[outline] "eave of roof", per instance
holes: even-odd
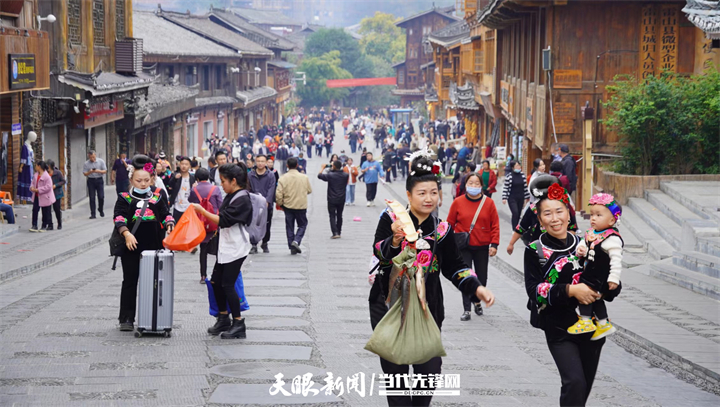
[[[449,20],[456,21],[460,19],[449,13],[454,12],[455,6],[449,6],[442,8],[435,8],[427,10],[421,12],[411,16],[403,19],[395,23],[396,26],[401,27],[407,23],[415,19],[434,13],[436,13],[445,18]]]
[[[139,73],[135,76],[123,75],[111,72],[101,72],[97,75],[70,71],[66,71],[58,76],[58,82],[66,84],[89,92],[94,96],[98,96],[150,87],[153,81],[153,77],[144,73]]]

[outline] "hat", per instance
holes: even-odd
[[[159,158],[161,159],[165,159],[166,157],[166,155],[162,150],[159,154]]]
[[[565,144],[561,144],[557,147],[559,147],[560,151],[565,153],[569,153],[569,147]]]

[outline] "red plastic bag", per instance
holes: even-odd
[[[205,227],[203,223],[199,218],[196,211],[191,204],[183,214],[175,226],[173,230],[163,241],[164,246],[169,250],[180,251],[189,251],[200,244],[206,237]]]

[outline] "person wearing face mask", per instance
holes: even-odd
[[[139,274],[141,254],[144,250],[158,250],[163,249],[162,241],[165,236],[166,231],[171,232],[175,222],[170,213],[167,196],[163,190],[154,186],[152,174],[155,169],[156,163],[146,155],[137,155],[132,159],[131,168],[129,173],[130,187],[129,192],[121,192],[118,196],[114,209],[113,221],[117,232],[125,238],[126,251],[120,256],[123,272],[123,278],[120,303],[119,322],[119,330],[124,331],[133,331],[137,300],[137,289]],[[135,233],[131,233],[136,222],[141,222]]]
[[[518,224],[523,207],[527,204],[530,198],[530,194],[527,185],[526,177],[519,162],[513,160],[507,165],[513,170],[508,174],[506,174],[502,198],[504,204],[508,205],[512,214],[512,221],[511,225],[514,229]]]
[[[460,251],[466,264],[472,266],[482,286],[487,286],[489,257],[497,255],[497,248],[499,244],[499,217],[494,201],[483,194],[482,178],[478,173],[472,172],[466,177],[464,188],[465,193],[453,201],[449,211],[447,221],[455,229],[456,233],[469,233],[469,238],[466,246],[460,245]],[[469,295],[462,294],[464,310],[460,321],[467,321],[471,319],[470,309],[471,302],[474,302],[475,312],[478,316],[484,315],[481,303]]]

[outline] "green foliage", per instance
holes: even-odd
[[[405,56],[405,52],[406,36],[401,29],[395,25],[396,18],[391,14],[382,13],[378,11],[373,17],[365,18],[361,20],[359,33],[364,36],[360,41],[360,46],[363,52],[369,56],[377,56],[392,64],[404,60]]]
[[[665,73],[657,77],[649,77],[639,84],[632,76],[623,75],[615,78],[616,84],[606,87],[612,96],[604,105],[609,112],[608,118],[602,121],[611,129],[618,132],[620,139],[620,149],[624,159],[618,165],[620,172],[635,175],[650,175],[704,173],[720,173],[720,72],[711,68],[702,75],[687,77],[671,73]]]
[[[305,57],[296,71],[305,72],[306,76],[307,84],[303,85],[301,82],[297,84],[297,93],[302,99],[301,104],[304,106],[328,106],[330,101],[344,98],[348,96],[349,92],[348,88],[327,88],[326,84],[326,80],[331,79],[349,79],[353,76],[346,70],[341,68],[342,62],[340,58],[340,52],[335,50],[324,54],[318,57]]]
[[[327,29],[323,28],[312,34],[307,39],[305,49],[305,55],[311,57],[319,57],[331,51],[338,51],[342,57],[341,68],[351,73],[352,77],[359,78],[371,77],[372,65],[365,57],[357,41],[349,34],[342,29],[338,28]],[[338,78],[327,78],[330,79],[340,79]]]
[[[391,91],[396,87],[393,85],[386,86],[377,86],[361,87],[355,88],[356,97],[353,104],[359,107],[372,106],[377,107],[382,106],[386,106],[394,104],[399,104],[400,100],[399,96],[392,95]],[[372,77],[384,77],[395,76],[395,72],[390,63],[378,56],[372,55],[365,56],[371,63],[373,68],[372,73]]]

